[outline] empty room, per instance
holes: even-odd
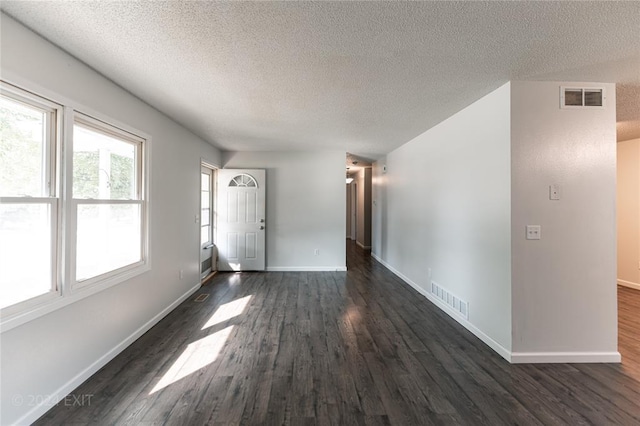
[[[0,416],[1,425],[431,425],[487,425],[640,425],[640,2],[362,1],[229,1],[4,1],[0,2]]]

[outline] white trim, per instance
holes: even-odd
[[[511,357],[511,363],[515,364],[530,363],[621,363],[621,354],[618,352],[512,352]]]
[[[277,266],[272,267],[266,267],[266,272],[319,272],[323,271],[342,272],[347,271],[346,266],[305,266],[295,267]]]
[[[371,248],[371,246],[366,246],[361,243],[358,241],[356,241],[356,244],[360,247],[366,250],[372,249]]]
[[[66,289],[64,296],[60,296],[56,293],[52,293],[56,297],[46,298],[43,303],[33,307],[2,318],[0,324],[0,334],[59,309],[114,286],[131,279],[148,271],[151,269],[149,263],[135,268],[117,275],[109,279],[105,279],[92,285],[78,288],[73,291]]]
[[[394,268],[374,253],[372,253],[372,257],[404,281],[454,319],[500,355],[506,360],[513,364],[528,363],[621,363],[621,357],[620,352],[512,352],[508,350],[480,330],[468,321],[462,318],[453,310],[448,306],[441,302],[426,290],[422,288]]]
[[[31,424],[43,415],[54,405],[63,399],[86,380],[94,374],[154,326],[201,287],[201,283],[198,283],[159,313],[106,353],[55,391],[39,405],[34,407],[15,422],[15,424]]]
[[[461,317],[460,314],[436,298],[429,292],[398,271],[374,253],[370,255],[380,263],[425,297],[457,322],[459,323],[506,360],[511,362],[512,358],[512,354],[510,350],[507,349],[487,335],[469,321]]]
[[[636,283],[619,279],[618,278],[617,283],[618,285],[634,289],[639,290],[640,290],[640,283]]]

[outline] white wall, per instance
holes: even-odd
[[[193,218],[199,213],[199,183],[201,158],[212,164],[220,163],[220,152],[177,124],[3,14],[1,18],[1,75],[4,79],[60,101],[85,106],[148,134],[152,137],[151,158],[151,271],[1,334],[1,373],[2,403],[1,424],[30,423],[51,406],[34,406],[28,403],[31,397],[44,398],[57,395],[61,399],[156,321],[171,305],[197,288],[199,281],[199,229]],[[179,279],[179,269],[185,270],[183,281]],[[16,403],[18,395],[24,399],[22,404]]]
[[[345,237],[346,231],[345,213],[346,209],[344,164],[346,151],[315,151],[313,152],[224,152],[224,168],[255,168],[266,169],[267,183],[267,214],[266,223],[267,255],[266,260],[267,270],[346,270],[346,260]],[[319,255],[314,255],[315,248],[319,250]]]
[[[617,143],[617,246],[618,250],[617,273],[618,282],[629,287],[640,289],[640,139],[631,140]]]
[[[469,322],[454,316],[506,358],[511,348],[511,317],[510,132],[510,85],[506,84],[448,119],[392,152],[374,165],[373,218],[374,235],[373,254],[429,297],[429,269],[433,270],[433,280],[458,297],[469,302]],[[387,165],[388,173],[382,174],[382,164]]]
[[[559,86],[579,83],[533,82],[511,82],[512,181],[512,233],[513,361],[614,361],[618,358],[617,345],[615,181],[616,143],[615,110],[615,84],[605,84],[606,108],[580,109],[559,109]],[[529,224],[542,226],[541,241],[525,240],[525,226]],[[549,200],[549,187],[553,183],[561,186],[561,201]]]

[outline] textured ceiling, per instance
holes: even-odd
[[[638,89],[640,82],[640,2],[205,2],[27,2],[1,1],[2,10],[223,150],[341,149],[370,160],[391,151],[511,79],[550,79],[623,83],[617,94],[627,103],[619,108],[625,134],[640,137]]]

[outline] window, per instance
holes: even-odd
[[[142,224],[143,202],[140,189],[142,173],[141,163],[143,139],[127,133],[85,116],[77,114],[75,118],[73,133],[73,144],[72,203],[76,218],[75,282],[80,283],[101,275],[142,261]]]
[[[212,175],[211,170],[204,170],[201,173],[201,245],[204,247],[212,242],[211,212],[212,186]]]
[[[234,177],[230,182],[228,186],[231,187],[257,187],[257,183],[253,177],[249,175],[245,174],[241,174]]]
[[[0,93],[0,308],[6,308],[15,304],[57,292],[56,273],[57,259],[56,255],[58,204],[55,175],[55,152],[60,106],[23,92],[2,86]]]
[[[147,252],[145,155],[148,139],[78,112],[2,82],[0,86],[0,305],[3,327],[7,318],[20,314],[33,312],[55,298],[55,303],[67,303],[85,296],[78,296],[77,289],[93,286],[97,290],[117,283],[148,268]]]

